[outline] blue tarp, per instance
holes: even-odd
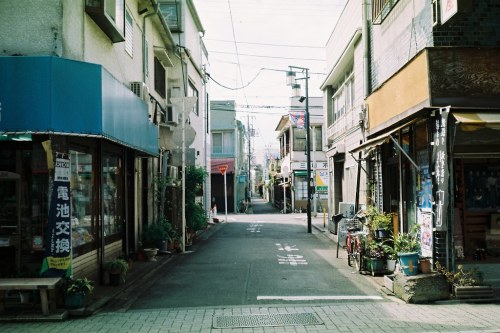
[[[0,133],[49,133],[73,135],[84,135],[102,137],[155,156],[158,155],[158,127],[149,121],[147,105],[130,90],[99,65],[49,56],[34,56],[32,57],[0,57]]]

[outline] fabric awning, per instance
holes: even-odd
[[[214,174],[221,174],[219,168],[219,166],[227,165],[227,168],[226,173],[234,173],[234,158],[222,158],[216,159],[212,158],[211,163],[211,173]]]
[[[461,130],[466,131],[472,131],[477,130],[483,128],[488,128],[493,129],[500,130],[500,114],[498,113],[472,112],[468,113],[462,112],[453,112],[452,114],[455,119],[459,125]]]
[[[374,138],[368,140],[361,144],[357,147],[349,151],[352,155],[353,154],[363,151],[367,152],[366,151],[371,149],[384,143],[387,143],[390,139],[390,135],[398,131],[403,128],[408,126],[415,122],[418,119],[413,119],[413,120],[404,124]]]

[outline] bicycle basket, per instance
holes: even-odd
[[[359,228],[361,231],[363,228],[363,226],[361,220],[355,218],[351,218],[349,219],[345,219],[345,227],[348,228]]]

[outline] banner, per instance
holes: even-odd
[[[302,112],[289,112],[289,118],[292,123],[293,124],[298,128],[305,128],[305,112],[301,111]]]
[[[48,277],[69,277],[72,275],[71,262],[71,226],[70,169],[70,161],[66,154],[57,153],[54,172],[54,179],[50,204],[48,220],[48,224],[45,237],[45,257],[42,264],[41,275]]]
[[[434,193],[434,207],[435,225],[436,231],[446,231],[447,229],[449,192],[449,172],[447,144],[447,126],[449,111],[449,107],[440,108],[435,117],[435,123],[433,137],[433,143],[431,167],[432,169]]]

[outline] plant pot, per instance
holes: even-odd
[[[420,267],[420,269],[421,273],[425,274],[429,274],[432,273],[431,264],[431,263],[430,259],[421,259],[419,263]]]
[[[493,298],[494,294],[494,289],[490,286],[482,286],[484,285],[476,286],[463,286],[453,285],[453,293],[457,299],[474,299]]]
[[[110,272],[109,275],[109,282],[111,286],[119,286],[121,283],[123,279],[122,278],[122,274],[120,273],[114,273]]]
[[[147,249],[143,249],[143,251],[147,259],[147,261],[156,261],[155,256],[157,255],[158,251],[158,249],[156,248],[145,248]]]
[[[384,259],[372,258],[366,258],[366,264],[365,264],[368,271],[370,271],[372,275],[379,274],[385,272],[385,261]]]
[[[158,252],[163,253],[167,253],[168,251],[168,243],[170,243],[166,240],[162,242],[159,247]]]
[[[410,276],[419,274],[418,273],[418,266],[419,256],[417,252],[413,252],[411,253],[398,253],[398,255],[400,267],[405,275]]]
[[[83,293],[75,293],[73,294],[69,294],[65,295],[64,302],[66,308],[69,309],[76,309],[81,308],[84,306],[85,294]]]
[[[374,237],[377,239],[381,239],[388,238],[390,237],[389,232],[388,230],[384,229],[378,229],[374,230]]]
[[[386,270],[390,272],[394,272],[396,268],[396,262],[398,262],[394,259],[387,259],[386,262]]]

